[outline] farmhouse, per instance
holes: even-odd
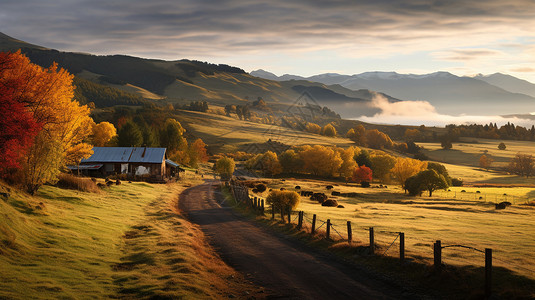
[[[184,171],[178,164],[166,158],[166,148],[136,147],[93,147],[94,154],[90,157],[82,160],[79,166],[69,166],[69,169],[91,176],[103,176],[125,174],[127,178],[143,178],[157,180],[162,180],[165,178],[178,176],[180,171]]]

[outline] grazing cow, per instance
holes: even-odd
[[[339,196],[342,194],[340,192],[336,191],[332,191],[331,195],[334,196]]]
[[[313,193],[310,197],[311,200],[314,200],[320,202],[318,203],[323,203],[326,199],[327,201],[328,196],[323,193]]]

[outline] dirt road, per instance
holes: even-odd
[[[266,289],[265,297],[269,298],[292,299],[397,299],[404,298],[400,292],[384,283],[372,279],[350,267],[306,250],[300,249],[292,242],[279,238],[240,216],[230,208],[220,205],[217,200],[222,200],[221,196],[216,190],[217,181],[207,181],[206,183],[186,190],[181,194],[179,204],[180,208],[189,218],[193,222],[199,224],[209,239],[210,244],[214,246],[224,260],[238,271],[245,275],[247,279]]]

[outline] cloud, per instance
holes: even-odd
[[[371,123],[388,124],[437,126],[443,127],[449,124],[455,124],[459,125],[466,124],[482,124],[497,123],[497,125],[502,125],[508,122],[526,127],[530,127],[535,124],[535,120],[531,120],[514,117],[490,116],[464,115],[458,116],[454,116],[438,113],[434,107],[427,101],[403,101],[391,103],[382,95],[376,94],[372,100],[372,106],[381,110],[379,113],[371,117],[363,116],[355,118],[362,121]]]
[[[511,72],[528,73],[530,73],[535,72],[535,68],[527,67],[521,67],[519,68],[511,69]]]
[[[487,59],[490,57],[497,57],[504,56],[504,53],[500,51],[489,49],[456,49],[454,50],[438,52],[433,54],[436,58],[444,60],[453,61],[469,61],[476,60],[484,58]]]

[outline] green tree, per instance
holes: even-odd
[[[178,150],[182,151],[186,151],[187,146],[187,142],[183,136],[185,130],[177,120],[170,118],[166,120],[166,121],[160,133],[160,143],[162,147],[166,147],[169,152],[173,152]]]
[[[373,174],[376,179],[380,179],[382,183],[383,182],[388,182],[390,175],[391,171],[396,164],[396,158],[392,156],[381,151],[376,151],[370,156],[370,160],[373,167]]]
[[[428,162],[427,167],[427,168],[431,170],[435,170],[436,172],[444,177],[449,186],[451,186],[451,178],[445,166],[439,163],[433,162]]]
[[[371,161],[369,152],[365,150],[361,150],[359,154],[355,157],[355,160],[359,167],[364,165],[368,167],[373,169],[373,165]]]
[[[137,126],[132,121],[128,121],[118,130],[118,147],[140,147],[143,143],[143,137],[141,132]]]
[[[230,179],[232,176],[234,172],[235,166],[235,161],[231,158],[225,156],[216,161],[215,167],[215,171],[220,175],[222,179]]]
[[[419,195],[423,191],[428,190],[430,198],[432,195],[433,191],[440,189],[446,189],[449,185],[444,176],[436,171],[437,170],[430,169],[420,172],[416,175],[407,179],[405,186],[411,195]]]

